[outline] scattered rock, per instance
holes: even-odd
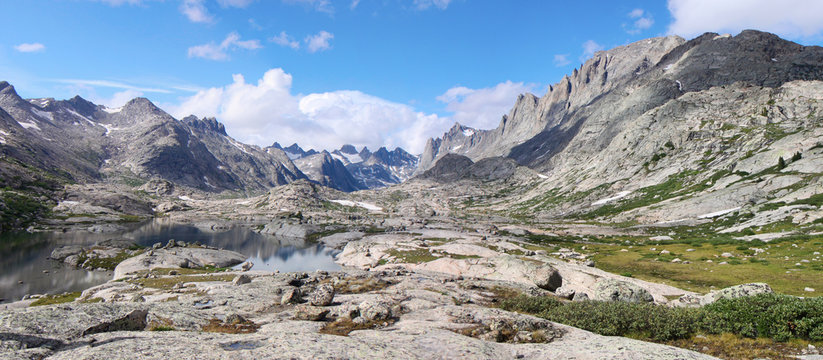
[[[369,322],[373,321],[386,320],[392,318],[392,311],[390,305],[383,302],[372,300],[367,300],[359,304],[358,308],[360,315],[359,319],[364,322]]]
[[[281,297],[280,303],[283,305],[295,303],[300,302],[300,292],[298,288],[290,288],[286,289]]]
[[[576,292],[573,297],[572,300],[573,301],[579,302],[582,301],[586,301],[590,300],[589,295],[583,292]]]
[[[232,280],[233,285],[237,285],[237,286],[250,283],[251,279],[248,275],[242,274],[237,276]]]
[[[334,287],[330,284],[324,284],[319,286],[311,293],[310,298],[310,303],[315,306],[327,306],[331,304],[333,300],[335,293]]]
[[[325,308],[307,305],[297,305],[294,318],[297,320],[314,321],[321,321],[329,314],[330,310]]]
[[[535,284],[537,286],[545,290],[554,291],[562,286],[562,278],[559,272],[555,268],[551,266],[546,264],[537,268],[532,275],[531,279]]]
[[[703,297],[700,301],[700,305],[707,305],[721,299],[731,299],[752,296],[762,294],[773,293],[773,291],[769,285],[765,283],[750,283],[748,284],[744,284],[733,286],[716,291],[711,292]]]
[[[612,279],[604,278],[595,283],[592,299],[599,301],[615,301],[637,303],[652,302],[654,297],[645,289],[635,284],[629,282]]]
[[[246,261],[240,265],[240,269],[245,272],[245,271],[249,271],[254,266],[253,262],[249,261]]]
[[[567,299],[571,299],[574,298],[575,294],[575,290],[565,287],[560,287],[555,290],[555,295],[561,298]]]

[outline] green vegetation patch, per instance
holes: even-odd
[[[189,275],[171,276],[155,278],[142,278],[126,280],[130,283],[136,284],[146,288],[151,288],[163,290],[171,290],[175,285],[179,284],[195,282],[209,282],[214,281],[231,282],[235,275],[209,275]]]
[[[749,338],[767,338],[782,342],[794,339],[823,341],[823,298],[800,298],[786,295],[770,294],[762,294],[755,296],[721,300],[701,308],[680,308],[649,304],[589,301],[579,302],[561,302],[553,298],[521,296],[501,302],[500,307],[506,310],[526,313],[607,336],[623,336],[646,340],[663,341],[685,339],[697,334],[733,334]]]
[[[68,293],[52,295],[46,295],[36,300],[30,304],[31,307],[49,305],[66,303],[75,301],[81,294],[81,292],[72,292]]]

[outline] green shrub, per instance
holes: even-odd
[[[608,336],[624,336],[657,341],[667,341],[688,338],[698,333],[715,334],[729,333],[751,338],[763,337],[782,342],[797,339],[823,342],[823,298],[800,298],[786,295],[762,294],[755,296],[720,300],[701,308],[675,308],[650,304],[588,301],[563,303],[552,297],[533,297],[522,295],[501,302],[500,307],[505,310],[533,314],[550,320]]]

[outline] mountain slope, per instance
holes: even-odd
[[[180,185],[209,192],[234,191],[258,192],[305,177],[281,150],[265,150],[239,143],[227,135],[222,125],[211,119],[198,120],[192,117],[178,121],[144,98],[137,98],[114,110],[96,105],[78,97],[69,100],[37,99],[25,100],[19,97],[12,86],[4,82],[0,86],[0,129],[3,140],[0,145],[7,159],[27,164],[39,171],[73,182],[109,181],[139,184],[153,178],[161,178]]]
[[[735,224],[746,219],[747,226],[790,220],[797,224],[809,224],[822,217],[815,196],[822,193],[823,149],[823,48],[802,46],[763,32],[745,31],[735,37],[707,34],[689,41],[673,37],[646,40],[597,54],[539,99],[524,94],[496,130],[478,131],[457,125],[441,139],[432,139],[421,161],[420,172],[445,153],[463,154],[475,161],[492,156],[505,156],[540,172],[543,177],[529,192],[481,204],[507,213],[550,218],[565,217],[647,223],[690,221],[705,222],[717,217],[732,217]],[[522,135],[508,137],[507,133],[527,134],[518,141],[510,141]],[[797,207],[802,203],[813,207]]]
[[[365,189],[352,176],[341,161],[333,156],[328,152],[324,150],[323,152],[316,154],[307,156],[294,160],[296,166],[300,168],[310,179],[322,185],[330,187],[341,191],[348,192]]]

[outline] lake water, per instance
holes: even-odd
[[[135,224],[128,230],[117,233],[99,234],[83,232],[63,233],[21,233],[0,235],[0,299],[0,303],[17,301],[27,294],[51,294],[78,291],[104,283],[112,278],[111,272],[89,271],[73,267],[47,258],[55,248],[67,245],[91,245],[109,239],[126,239],[143,246],[151,246],[156,243],[166,243],[170,238],[177,241],[194,242],[235,251],[245,255],[254,263],[254,270],[280,271],[285,272],[325,270],[329,271],[341,269],[332,259],[337,252],[318,244],[310,244],[298,239],[282,238],[263,235],[241,227],[236,227],[223,231],[214,231],[208,228],[169,223],[159,218],[146,223]]]

